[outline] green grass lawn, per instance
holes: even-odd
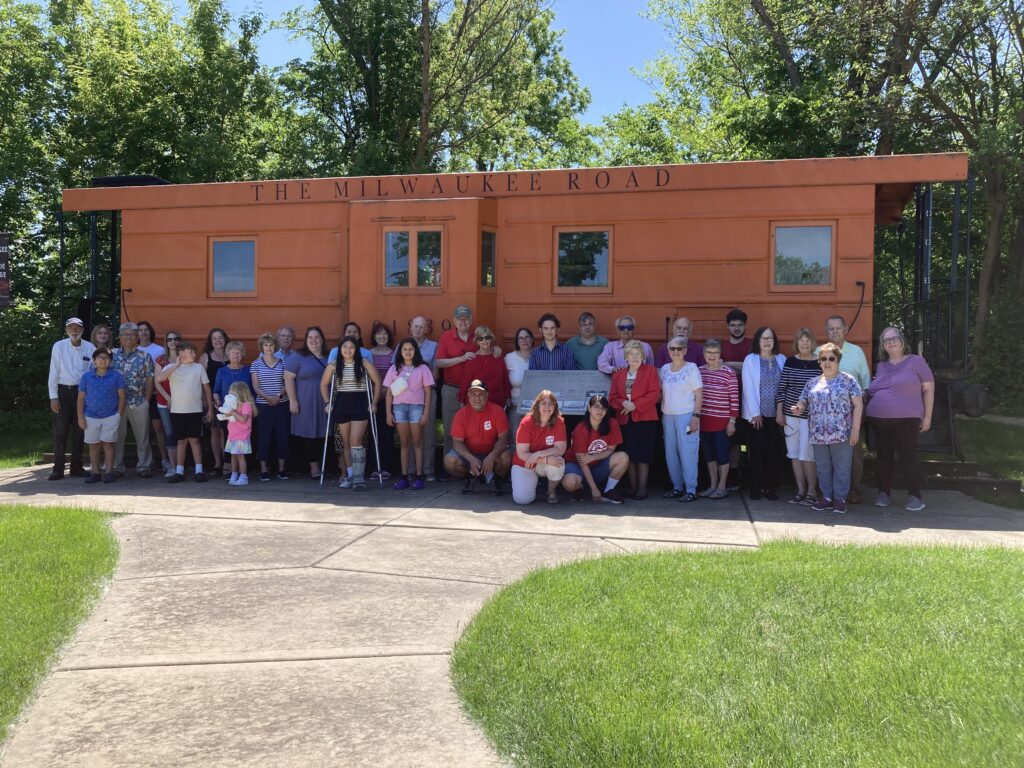
[[[31,507],[22,505],[0,506],[0,674],[0,744],[5,739],[8,727],[45,673],[56,650],[69,639],[100,593],[104,581],[112,572],[117,559],[118,546],[104,513],[65,507]]]
[[[836,547],[780,541],[757,551],[657,553],[590,560],[536,573],[502,591],[483,608],[457,644],[452,657],[452,677],[465,706],[506,758],[521,766],[701,766],[878,766],[1024,766],[1024,553],[1012,550],[896,547]]]
[[[977,419],[957,418],[956,423],[957,433],[967,458],[1003,476],[1016,479],[1024,483],[1024,428]],[[994,504],[1024,510],[1024,492],[993,491],[976,491],[975,497]]]
[[[22,413],[0,412],[0,469],[7,469],[30,466],[38,462],[44,452],[52,451],[52,419],[49,411],[37,413]]]

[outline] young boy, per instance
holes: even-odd
[[[181,342],[178,346],[177,362],[165,367],[155,375],[156,382],[171,381],[170,415],[174,432],[178,436],[177,455],[177,465],[174,473],[167,482],[176,483],[184,481],[184,465],[186,453],[186,444],[191,447],[195,468],[195,482],[207,482],[203,470],[201,444],[202,418],[205,410],[210,420],[214,419],[210,385],[206,370],[195,362],[196,352],[194,345],[188,342]]]
[[[114,462],[119,423],[126,405],[126,383],[122,372],[111,368],[111,354],[105,348],[95,349],[92,355],[95,371],[90,370],[83,373],[79,384],[77,407],[79,425],[85,433],[85,442],[89,447],[91,470],[85,481],[86,485],[101,482],[100,467],[100,450],[102,445],[106,471],[102,478],[103,483],[113,483],[115,479],[112,469]]]

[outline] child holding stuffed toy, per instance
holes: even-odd
[[[246,454],[251,453],[252,420],[256,414],[255,403],[247,383],[239,381],[231,385],[223,407],[230,406],[232,398],[236,405],[223,413],[227,421],[227,440],[224,451],[231,456],[231,471],[230,485],[241,486],[248,485]]]

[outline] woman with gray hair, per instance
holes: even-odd
[[[688,340],[678,335],[666,343],[670,361],[659,369],[662,398],[662,418],[666,461],[673,488],[664,496],[686,502],[697,501],[698,461],[700,438],[700,419],[702,411],[703,385],[698,368],[695,364],[684,359]]]
[[[899,329],[889,326],[880,333],[879,358],[876,374],[868,390],[867,418],[875,439],[878,456],[877,469],[879,492],[874,506],[885,507],[889,506],[892,487],[892,469],[896,453],[909,491],[905,509],[909,511],[921,511],[926,506],[921,497],[921,476],[917,458],[917,438],[919,433],[930,430],[934,401],[934,375],[922,357],[909,353],[904,336]]]

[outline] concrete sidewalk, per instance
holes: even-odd
[[[780,536],[841,543],[949,542],[1024,546],[1024,514],[977,502],[955,492],[928,493],[925,513],[857,506],[846,516],[818,514],[780,502],[749,502],[739,496],[685,505],[659,498],[620,506],[564,503],[516,509],[509,496],[460,495],[461,485],[430,485],[425,492],[319,490],[311,480],[274,481],[237,489],[217,481],[170,486],[158,480],[128,480],[91,489],[72,479],[47,483],[42,469],[0,472],[0,503],[78,504],[122,514],[112,522],[123,550],[113,583],[15,728],[0,761],[5,768],[56,766],[487,766],[500,764],[487,742],[461,711],[447,674],[450,649],[467,623],[491,593],[535,568],[585,557],[683,547],[752,548]]]

